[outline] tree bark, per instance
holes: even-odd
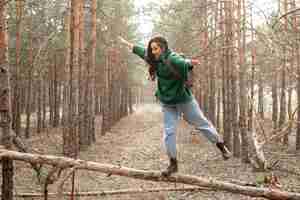
[[[283,49],[283,61],[281,73],[281,87],[280,102],[280,106],[279,125],[279,129],[283,128],[283,127],[284,122],[285,124],[287,111],[286,106],[286,68],[288,64],[288,51],[286,46],[284,46]],[[288,34],[287,33],[288,31],[288,19],[286,15],[284,22],[284,33]],[[287,12],[287,2],[288,1],[284,0],[284,12]]]
[[[231,103],[232,97],[231,85],[230,78],[231,80],[230,74],[232,67],[233,63],[232,62],[232,48],[230,47],[233,39],[232,26],[232,14],[231,16],[232,8],[232,2],[230,1],[225,1],[224,4],[225,25],[224,30],[224,34],[225,40],[224,45],[227,47],[224,52],[224,69],[223,74],[224,78],[223,83],[223,100],[224,116],[223,120],[224,130],[224,142],[230,151],[232,151],[233,147],[232,123],[232,101]]]
[[[90,105],[90,111],[89,109],[90,117],[90,129],[88,132],[93,142],[96,142],[95,122],[96,114],[95,108],[96,102],[95,103],[96,92],[96,65],[96,59],[97,39],[97,0],[92,0],[91,7],[92,20],[91,37],[91,63],[90,61],[91,67],[91,73],[90,80],[91,78]]]
[[[28,138],[31,136],[30,132],[31,122],[32,104],[32,90],[33,72],[33,50],[32,37],[32,33],[30,30],[29,34],[29,38],[28,59],[29,66],[28,73],[28,81],[27,90],[26,109],[26,124],[25,133],[25,137]]]
[[[41,89],[42,87],[41,95],[42,109],[41,113],[42,111],[42,116],[41,125],[42,129],[45,129],[47,125],[46,123],[47,119],[47,105],[48,105],[49,108],[50,104],[50,98],[49,94],[50,88],[47,87],[47,83],[46,79],[47,80],[45,76],[46,76],[45,74],[41,74],[41,76],[45,77],[41,80]],[[48,101],[49,103],[47,104],[47,92],[48,94]],[[49,120],[50,122],[50,117]]]
[[[54,95],[53,96],[53,123],[53,127],[57,127],[59,126],[60,116],[60,99],[59,101],[61,94],[60,96],[60,91],[59,86],[60,88],[58,77],[58,64],[59,66],[58,58],[57,54],[55,54],[54,59],[55,59],[54,70],[53,90]]]
[[[8,36],[7,29],[6,12],[5,1],[1,0],[0,3],[0,127],[2,130],[1,141],[1,145],[8,149],[12,149],[12,141],[11,132],[12,124],[11,105],[11,101],[10,68],[8,58]],[[2,200],[12,200],[13,198],[14,171],[13,160],[5,157],[2,161],[2,184],[1,188],[2,192]]]
[[[66,40],[65,38],[64,48],[65,50],[64,55],[65,59],[64,62],[64,66],[63,89],[63,93],[62,112],[62,122],[63,130],[64,134],[68,125],[68,105],[69,87],[68,82],[69,78],[70,58],[70,24],[71,18],[70,13],[70,9],[67,9],[64,18],[64,33]]]
[[[249,101],[248,120],[248,130],[249,132],[253,132],[254,128],[254,105],[255,101],[254,96],[255,75],[256,61],[256,47],[254,43],[255,35],[253,23],[253,10],[251,7],[251,68],[250,87],[250,97]]]
[[[70,91],[69,89],[68,113],[68,118],[67,129],[64,133],[63,149],[64,155],[71,157],[76,157],[78,153],[79,145],[79,140],[78,133],[76,130],[76,103],[75,99],[76,97],[75,93],[76,89],[75,78],[75,73],[78,69],[79,49],[79,21],[80,23],[79,16],[79,0],[71,0],[71,24],[70,29],[71,41],[70,39],[71,47],[70,51],[69,82]]]
[[[41,75],[40,73],[37,81],[38,92],[37,90],[37,108],[38,106],[37,115],[37,133],[41,133],[42,129],[42,91],[43,93],[42,83],[43,81],[41,77]]]
[[[248,93],[246,85],[246,59],[245,54],[246,50],[245,45],[246,47],[246,32],[244,29],[243,32],[239,33],[241,38],[240,37],[239,46],[239,58],[240,69],[239,73],[240,91],[240,104],[239,109],[240,111],[239,122],[241,137],[241,153],[242,161],[246,163],[250,162],[249,157],[249,150],[248,152],[249,147],[247,125],[247,93]],[[246,15],[245,10],[246,12],[245,5],[245,0],[239,0],[238,5],[239,9],[238,13],[239,12],[243,11],[243,16],[244,19],[241,26],[245,27],[245,19]],[[238,31],[240,32],[243,30],[241,29]],[[242,15],[242,14],[239,13],[239,15]]]
[[[294,89],[290,88],[288,90],[288,102],[287,109],[288,107],[287,111],[288,110],[287,114],[288,112],[288,121],[294,120],[292,118],[292,113],[293,113],[292,109],[293,95],[292,96],[293,92],[293,90]],[[290,144],[289,143],[289,136],[292,132],[292,126],[289,126],[288,132],[283,139],[283,143],[286,145]]]
[[[277,76],[277,72],[275,72],[273,73],[272,90],[272,115],[273,129],[277,129],[278,125],[278,91],[277,87],[278,88],[277,83],[278,79]]]
[[[300,42],[296,43],[296,61],[297,79],[297,106],[300,107],[300,52],[299,43]],[[298,109],[297,112],[297,125],[296,146],[296,150],[299,151],[300,149],[300,122],[299,124],[300,118],[300,109]],[[297,36],[297,40],[300,36],[300,32],[297,27],[295,31]],[[299,22],[298,20],[295,22]]]
[[[263,75],[261,71],[260,70],[258,77],[259,75],[258,90],[258,112],[261,119],[264,119],[264,92],[263,77],[262,77]]]
[[[48,65],[47,81],[44,82],[47,83],[48,99],[46,101],[46,99],[43,99],[43,104],[45,100],[48,104],[47,103],[46,109],[48,107],[47,111],[45,112],[49,114],[49,122],[48,120],[49,127],[53,127],[54,121],[54,100],[55,96],[54,89],[54,72],[56,63],[55,56],[51,55],[53,56],[53,65],[52,63]],[[47,101],[48,100],[48,103]]]
[[[107,52],[105,57],[104,72],[104,77],[103,82],[104,86],[102,96],[101,106],[102,122],[101,131],[101,135],[105,135],[107,130],[108,130],[109,124],[109,96],[108,98],[109,92],[109,85],[108,80],[109,82],[108,74],[109,60]]]
[[[235,55],[233,48],[231,51],[231,58],[232,62],[231,69],[231,109],[232,128],[233,136],[233,155],[236,157],[240,157],[241,153],[241,138],[239,126],[238,113],[238,84],[237,86],[238,78],[238,72],[236,68],[237,62],[238,62]],[[232,40],[230,45],[234,46],[234,44],[239,42],[240,38],[235,39],[235,35],[236,31],[238,33],[240,29],[241,28],[236,26],[234,22],[239,19],[241,19],[236,16],[237,15],[239,11],[238,12],[239,7],[236,8],[234,1],[232,3],[231,21],[232,25]]]
[[[16,134],[19,135],[21,130],[21,52],[22,40],[21,36],[22,28],[22,24],[23,6],[24,2],[22,1],[16,1],[16,13],[17,17],[16,28],[16,60],[15,71],[14,78],[15,76],[14,83],[14,87],[13,110],[13,125],[12,123],[13,129],[14,129]]]
[[[210,73],[210,93],[209,100],[210,106],[209,104],[210,112],[209,110],[210,115],[209,118],[213,125],[216,126],[216,104],[217,88],[216,90],[217,80],[216,72],[217,64],[217,57],[215,52],[212,53],[211,63],[211,67],[209,67]],[[213,9],[215,17],[213,18],[211,23],[212,23],[214,27],[214,31],[211,34],[212,40],[214,40],[212,47],[212,49],[217,49],[217,40],[214,39],[217,37],[217,32],[218,12],[218,8],[217,4],[216,4]]]
[[[78,114],[77,131],[78,129],[79,142],[80,148],[85,148],[87,142],[84,140],[87,138],[87,134],[85,131],[86,121],[85,117],[86,111],[86,107],[85,103],[87,99],[86,98],[87,91],[86,90],[87,77],[88,71],[86,63],[85,54],[85,47],[84,36],[85,38],[84,29],[84,11],[83,13],[84,0],[80,0],[79,2],[78,0],[79,5],[78,12],[79,18],[79,22],[78,26],[79,30],[79,48],[78,71],[79,73],[77,74],[78,86],[77,92],[78,96],[78,106]]]

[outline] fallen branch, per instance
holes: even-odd
[[[103,191],[83,192],[77,192],[76,191],[75,196],[80,197],[103,196],[119,195],[136,194],[148,193],[163,192],[184,192],[207,191],[215,191],[213,190],[208,188],[200,187],[183,187],[181,188],[163,188],[143,189],[129,189],[110,191]],[[20,194],[16,194],[15,197],[24,198],[33,198],[44,197],[44,195],[39,193],[24,193]],[[61,195],[64,196],[71,196],[71,192],[66,192],[61,194],[57,193],[48,193],[48,197],[57,197]]]
[[[258,126],[249,134],[251,134],[250,141],[250,145],[252,152],[250,159],[252,165],[256,171],[264,171],[270,168],[270,165],[269,167],[267,161],[265,158],[263,148],[265,144],[274,140],[280,139],[284,137],[290,133],[290,130],[294,122],[295,117],[299,108],[299,105],[291,114],[289,117],[291,119],[285,124],[281,126],[283,127],[278,130],[274,130],[270,133],[271,137],[267,138],[263,125],[261,120],[259,120],[256,116],[255,121]],[[263,134],[264,138],[263,142],[259,140],[259,132]]]
[[[270,133],[268,134],[272,136],[258,145],[262,146],[269,142],[280,139],[284,137],[288,134],[290,133],[290,129],[295,121],[296,115],[298,112],[299,106],[297,106],[289,118],[290,118],[286,123],[281,126],[281,128],[274,130]]]
[[[273,29],[277,23],[283,18],[291,14],[293,14],[298,11],[300,11],[300,8],[296,8],[292,10],[287,12],[288,13],[285,13],[278,18],[272,26]]]
[[[53,167],[53,168],[48,174],[45,180],[44,187],[44,196],[45,198],[43,199],[47,200],[48,198],[48,185],[53,184],[59,177],[63,169],[61,168]],[[57,176],[54,175],[57,174]]]
[[[300,194],[291,192],[283,191],[278,189],[264,188],[259,188],[251,186],[243,186],[222,181],[219,181],[212,178],[206,178],[200,177],[181,174],[176,174],[169,177],[161,176],[161,172],[157,171],[150,171],[140,170],[113,165],[108,164],[104,164],[88,161],[80,160],[76,160],[69,158],[54,156],[23,153],[12,151],[0,150],[0,159],[7,158],[26,162],[30,162],[40,164],[45,164],[54,166],[62,168],[75,168],[81,170],[85,170],[98,171],[103,173],[122,176],[152,181],[171,182],[181,183],[191,185],[210,188],[217,191],[224,191],[254,197],[261,197],[273,200],[300,200]]]
[[[76,166],[72,168],[70,172],[67,173],[67,175],[65,175],[58,185],[57,189],[59,196],[63,196],[63,187],[68,178],[70,178],[75,171],[76,170]]]

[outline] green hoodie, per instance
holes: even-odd
[[[185,87],[184,83],[187,78],[188,70],[192,65],[179,55],[168,50],[162,54],[159,59],[157,66],[156,74],[157,78],[157,89],[155,93],[159,100],[164,104],[173,104],[184,103],[189,102],[192,98],[192,93],[190,89]],[[170,69],[170,66],[165,65],[167,58],[175,68],[176,66],[178,71],[185,80],[179,80],[175,78]],[[145,59],[145,55],[146,49],[143,47],[134,45],[133,49],[133,53],[139,56],[140,58]]]

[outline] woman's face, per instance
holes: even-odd
[[[151,49],[152,53],[154,56],[156,60],[158,60],[160,56],[161,55],[163,50],[162,49],[158,44],[157,42],[152,42],[151,45]]]

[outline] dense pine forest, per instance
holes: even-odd
[[[0,0],[0,122],[1,200],[77,199],[142,199],[146,200],[187,199],[270,199],[275,200],[300,199],[300,49],[300,1],[294,0],[139,0]],[[162,142],[163,120],[160,104],[154,95],[157,86],[148,73],[148,65],[120,43],[120,36],[136,45],[147,47],[149,39],[158,35],[165,36],[171,49],[187,58],[200,60],[200,64],[194,66],[191,73],[193,81],[192,92],[204,113],[224,139],[226,145],[233,155],[229,160],[223,161],[206,139],[196,134],[194,129],[182,120],[178,126],[177,139],[179,150],[179,172],[167,177],[161,175],[161,169],[168,165]]]

